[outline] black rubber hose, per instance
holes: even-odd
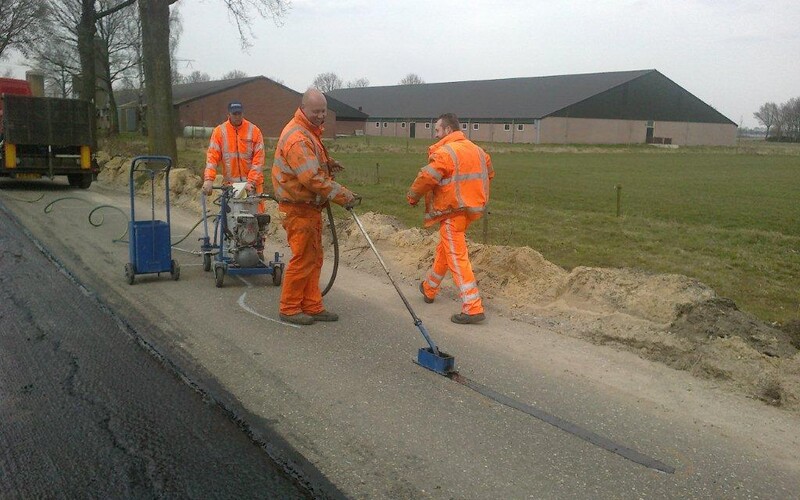
[[[339,245],[330,202],[327,206],[327,213],[332,235],[332,241],[334,249],[334,261],[331,276],[327,285],[322,292],[323,297],[331,289],[335,280],[337,274],[339,261]]]

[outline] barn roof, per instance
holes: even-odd
[[[246,84],[260,79],[267,80],[278,85],[284,85],[262,76],[251,77],[180,84],[173,85],[172,89],[173,97],[173,105],[179,105],[202,98]],[[337,119],[344,118],[363,120],[367,118],[366,114],[334,98],[328,98],[328,107],[336,113]],[[138,90],[121,90],[115,92],[118,108],[127,105],[135,105],[138,101]],[[287,90],[301,96],[299,92],[284,86]],[[145,105],[147,100],[145,94],[142,99]]]
[[[459,117],[477,120],[501,119],[522,121],[546,117],[645,77],[666,81],[674,90],[685,94],[709,109],[703,111],[711,120],[730,121],[653,69],[645,70],[486,80],[339,89],[327,94],[366,113],[372,118],[431,118],[446,112],[455,112]]]

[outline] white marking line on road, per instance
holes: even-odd
[[[296,328],[300,328],[301,326],[288,323],[271,318],[263,315],[257,312],[251,308],[245,303],[245,299],[247,295],[247,290],[239,297],[238,302],[239,306],[246,311],[258,317],[274,322],[284,325]],[[252,288],[252,285],[243,278],[241,276],[237,276],[248,288]]]

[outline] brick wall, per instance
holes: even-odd
[[[235,100],[241,101],[244,107],[244,118],[258,126],[265,138],[277,138],[285,125],[293,116],[301,101],[302,94],[265,78],[249,82],[231,89],[181,104],[177,107],[179,116],[178,123],[181,132],[185,126],[201,126],[214,127],[227,119],[227,104]],[[334,137],[337,132],[336,113],[329,109],[326,120],[324,137]]]

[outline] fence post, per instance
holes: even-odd
[[[621,197],[622,185],[618,183],[615,187],[616,193],[616,217],[620,217],[621,215]]]
[[[490,213],[487,206],[483,219],[483,227],[482,225],[483,233],[483,244],[489,244],[489,223],[488,221]]]
[[[377,161],[376,163],[376,184],[380,184],[379,168],[379,164]]]

